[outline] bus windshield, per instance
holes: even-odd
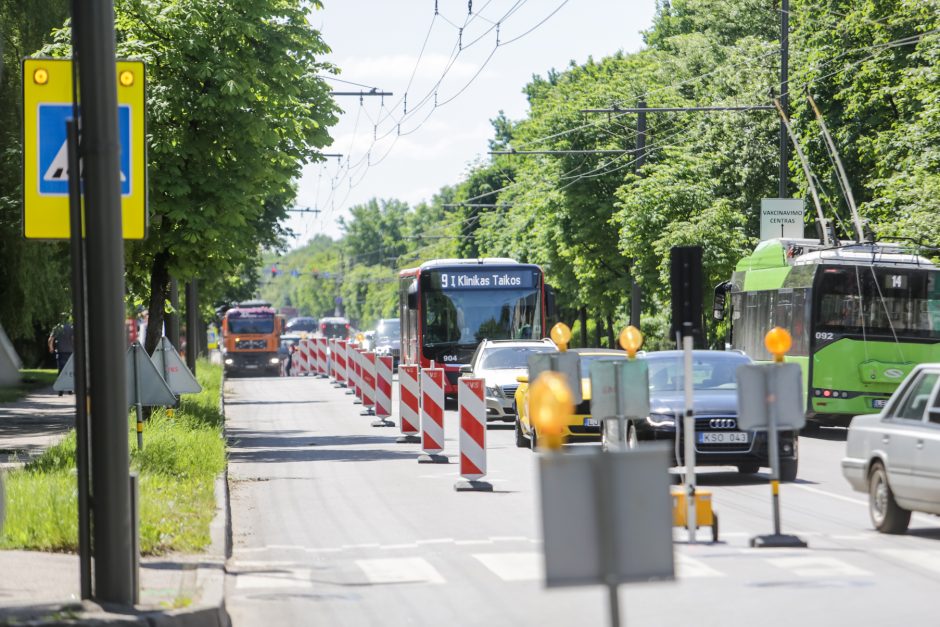
[[[424,293],[423,304],[424,344],[429,347],[446,344],[475,348],[483,339],[529,339],[541,337],[540,293],[537,289],[505,290],[443,291],[428,291]]]
[[[272,315],[267,317],[230,317],[228,321],[228,329],[230,333],[243,335],[248,334],[271,334],[274,330],[274,319]]]
[[[845,334],[869,334],[911,337],[940,338],[940,272],[927,270],[891,268],[867,266],[822,267],[816,290],[816,328]]]

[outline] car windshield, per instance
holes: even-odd
[[[228,328],[230,333],[235,334],[268,334],[273,332],[274,328],[274,321],[273,317],[234,317],[228,319]]]
[[[401,335],[400,323],[399,320],[387,320],[377,327],[375,337],[377,343],[389,343],[395,341],[400,341]]]
[[[546,352],[555,350],[554,347],[545,345],[538,345],[524,347],[520,346],[514,347],[506,347],[492,348],[484,352],[481,361],[481,368],[490,370],[505,369],[527,369],[528,365],[528,356],[535,352]]]
[[[750,362],[745,358],[730,358],[726,353],[719,357],[694,355],[692,368],[693,376],[693,389],[698,390],[736,390],[736,368]],[[684,361],[681,353],[674,356],[646,356],[648,362],[650,391],[682,391],[684,387]]]

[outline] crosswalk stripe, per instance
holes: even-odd
[[[879,549],[877,553],[935,573],[940,573],[940,551],[934,550],[904,549]]]
[[[305,588],[311,586],[311,569],[286,569],[277,571],[239,574],[236,578],[236,589],[259,589]]]
[[[544,570],[544,565],[541,553],[535,552],[519,552],[517,553],[494,553],[474,554],[473,557],[479,561],[489,570],[504,581],[536,581],[542,578]]]
[[[873,576],[871,572],[832,557],[816,556],[795,556],[766,559],[765,561],[774,566],[785,569],[801,577],[825,578],[836,577],[860,577]]]
[[[675,557],[677,575],[680,579],[689,578],[714,577],[724,577],[724,574],[701,561],[678,553]]]
[[[369,583],[376,584],[401,583],[430,583],[441,584],[445,583],[444,579],[432,565],[422,558],[384,558],[382,559],[356,560],[357,565],[364,573]]]

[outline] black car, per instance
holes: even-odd
[[[316,318],[310,317],[294,317],[287,321],[285,329],[287,333],[298,333],[303,332],[314,334],[318,329],[318,322]]]
[[[770,467],[766,432],[742,431],[737,428],[737,398],[736,369],[741,365],[751,363],[750,357],[738,352],[695,350],[693,354],[693,370],[696,466],[736,466],[740,473],[754,474],[762,467]],[[635,431],[629,435],[632,441],[654,440],[675,442],[674,461],[679,465],[683,464],[684,442],[683,435],[676,439],[676,425],[678,420],[680,432],[685,407],[683,374],[684,366],[682,351],[649,352],[643,357],[648,363],[650,391],[650,415],[641,420],[634,421]],[[780,463],[780,478],[784,481],[795,481],[798,465],[798,451],[797,432],[784,431],[779,433]]]

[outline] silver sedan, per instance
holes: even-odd
[[[856,416],[849,427],[845,457],[842,461],[843,474],[855,490],[868,493],[870,517],[875,528],[884,533],[903,533],[907,530],[912,510],[940,515],[940,364],[923,364],[916,367],[901,384],[880,414]]]

